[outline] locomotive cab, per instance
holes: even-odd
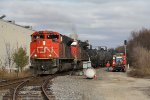
[[[30,54],[31,52],[30,56],[31,58],[42,59],[46,59],[57,58],[59,55],[59,51],[58,51],[60,39],[59,37],[61,36],[56,32],[52,32],[44,31],[40,32],[42,31],[38,32],[36,32],[31,35],[31,39],[32,41],[30,45]]]
[[[40,33],[35,32],[32,36],[31,34],[31,41],[34,42],[37,40],[52,40],[52,42],[59,42],[59,35],[55,33],[51,32],[46,32],[48,33],[42,32],[44,33],[38,32]]]
[[[121,71],[125,72],[125,67],[126,61],[125,57],[126,58],[124,54],[122,53],[118,53],[115,55],[113,55],[113,62],[112,60],[113,70],[111,71]]]

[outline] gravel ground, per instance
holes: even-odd
[[[125,74],[127,73],[115,72],[107,72],[103,70],[105,69],[97,69],[97,78],[96,80],[92,79],[85,79],[85,77],[83,76],[60,76],[54,79],[53,78],[53,83],[51,87],[56,98],[56,100],[150,100],[150,96],[149,92],[150,88],[150,80],[148,79],[142,79],[129,77]]]
[[[3,96],[8,92],[10,91],[8,90],[0,90],[0,100],[2,100]]]
[[[93,98],[94,94],[90,92],[87,91],[93,91],[94,88],[93,85],[94,87],[93,83],[95,80],[88,79],[84,79],[84,77],[82,76],[59,76],[61,77],[56,77],[58,78],[54,79],[52,87],[53,92],[56,97],[56,99],[61,100],[89,100],[87,99],[92,100],[88,98],[92,96]]]

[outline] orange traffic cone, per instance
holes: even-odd
[[[97,77],[95,73],[93,80],[94,79],[98,78]]]

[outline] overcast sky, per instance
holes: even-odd
[[[4,18],[7,20],[15,20],[17,24],[26,25],[32,25],[34,30],[51,30],[60,32],[61,34],[68,35],[75,32],[79,35],[79,39],[85,40],[89,40],[94,46],[102,46],[115,47],[121,45],[122,45],[124,40],[129,38],[130,36],[131,31],[136,31],[144,27],[145,28],[150,28],[150,0],[0,0],[0,16],[4,14],[8,17]]]

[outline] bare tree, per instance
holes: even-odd
[[[14,63],[13,62],[12,56],[13,50],[11,47],[10,43],[9,42],[5,42],[6,56],[4,59],[4,64],[6,68],[7,64],[10,70],[11,73],[11,67],[12,67]]]
[[[2,67],[2,60],[0,58],[0,67]]]
[[[125,53],[125,49],[124,46],[119,46],[115,48],[116,53]]]
[[[8,61],[6,57],[2,58],[4,59],[3,64],[3,65],[6,69],[7,64],[8,66]]]
[[[127,45],[127,50],[128,50],[127,54],[129,63],[132,64],[132,68],[135,70],[130,71],[130,75],[134,76],[143,77],[145,76],[148,77],[150,76],[150,67],[149,63],[150,59],[150,38],[149,40],[150,34],[150,29],[142,29],[136,32],[132,32],[131,35],[131,39],[129,39],[129,41]]]
[[[136,31],[131,33],[131,40],[130,38],[127,46],[127,50],[130,52],[127,52],[128,58],[130,64],[134,63],[133,58],[132,58],[134,53],[133,50],[133,49],[137,47],[141,47],[145,49],[150,50],[150,38],[149,40],[150,34],[150,29],[142,29],[138,31]]]

